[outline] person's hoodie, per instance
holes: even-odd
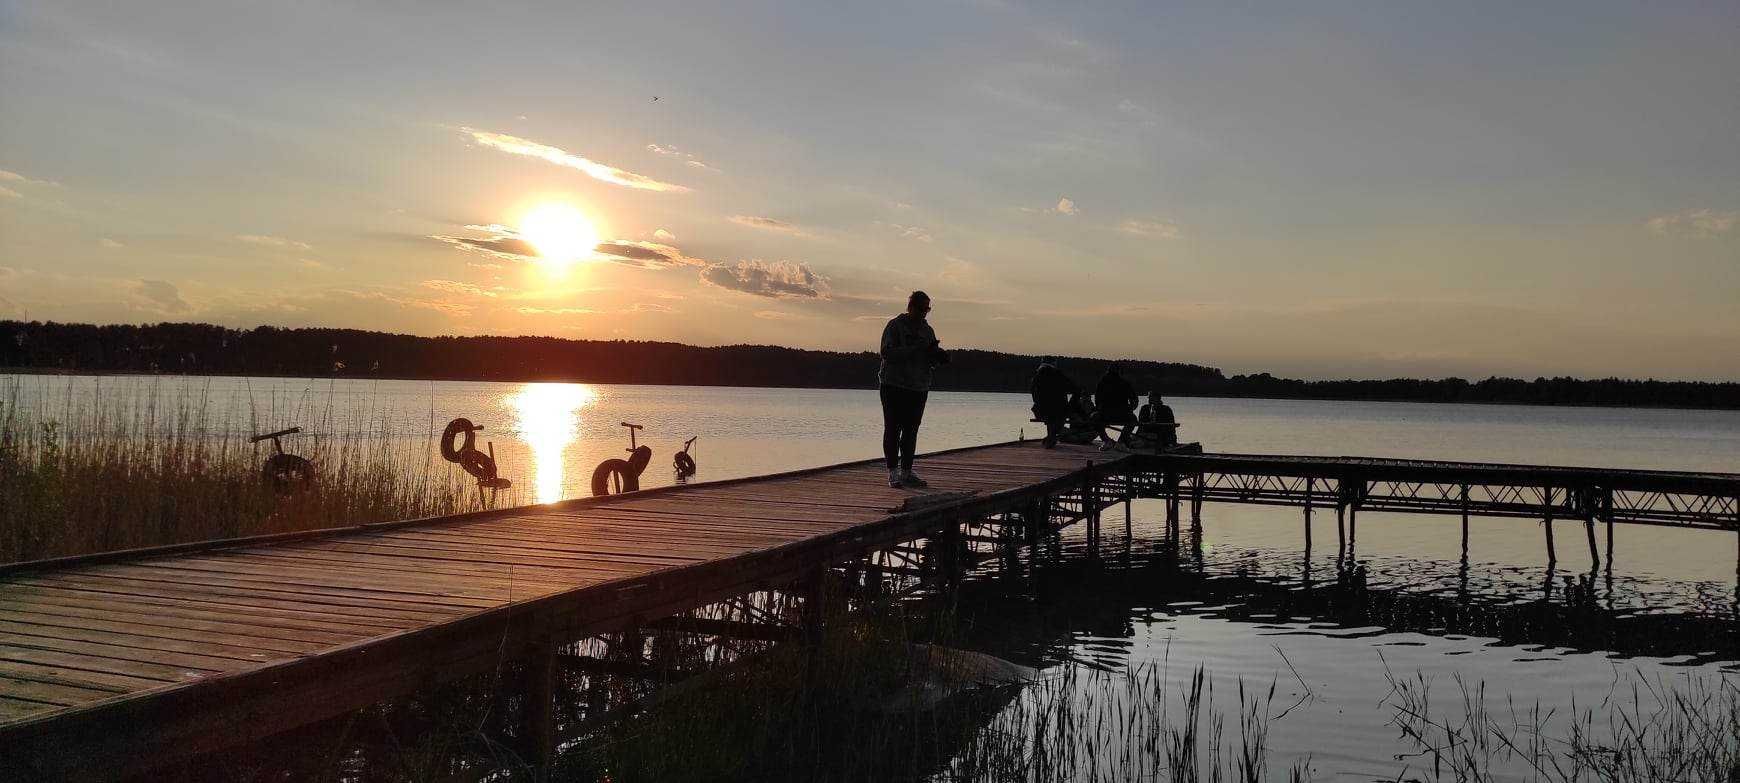
[[[935,333],[927,320],[908,313],[902,313],[888,322],[882,335],[879,352],[881,359],[878,374],[878,384],[918,391],[927,391],[931,386],[934,367],[946,361],[945,356],[938,347]]]

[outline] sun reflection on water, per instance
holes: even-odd
[[[579,427],[578,411],[597,398],[596,392],[587,385],[559,383],[528,383],[508,398],[517,413],[516,428],[519,435],[531,448],[534,467],[535,502],[546,503],[562,499],[566,449],[576,440]]]

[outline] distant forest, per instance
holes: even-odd
[[[877,355],[747,345],[700,347],[667,342],[574,340],[545,337],[427,337],[341,329],[226,328],[208,324],[98,325],[0,321],[0,367],[34,372],[139,373],[513,381],[567,381],[604,383],[869,389],[875,385]],[[1563,378],[1303,381],[1260,374],[1227,376],[1217,368],[1181,363],[1123,360],[1124,371],[1140,391],[1155,388],[1168,395],[1356,400],[1720,408],[1740,409],[1740,383]],[[952,362],[936,372],[936,389],[968,391],[1025,391],[1038,358],[1027,355],[952,349]],[[1091,388],[1107,360],[1065,356],[1059,366],[1085,387]]]

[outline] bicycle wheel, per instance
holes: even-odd
[[[638,491],[638,472],[633,469],[627,461],[620,459],[609,459],[600,463],[592,473],[591,488],[593,496],[603,496]]]
[[[474,450],[475,444],[475,432],[476,428],[467,418],[456,418],[447,425],[443,433],[440,445],[440,453],[445,461],[459,463],[464,454]],[[456,440],[461,433],[464,437],[463,444],[456,445]]]
[[[287,495],[305,488],[314,482],[314,471],[310,462],[299,455],[281,453],[270,456],[262,466],[262,478],[275,494]]]

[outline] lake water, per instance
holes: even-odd
[[[1489,693],[1558,712],[1595,705],[1626,677],[1740,677],[1734,630],[1735,534],[1620,525],[1612,582],[1596,579],[1603,635],[1517,617],[1515,607],[1551,606],[1540,522],[1475,519],[1467,569],[1462,568],[1457,519],[1362,512],[1357,560],[1366,568],[1356,601],[1324,599],[1299,585],[1308,565],[1319,581],[1335,577],[1334,514],[1316,515],[1318,549],[1306,563],[1299,510],[1209,505],[1204,512],[1200,566],[1169,570],[1154,553],[1165,545],[1159,502],[1135,503],[1130,563],[1088,570],[1074,547],[1046,580],[975,579],[964,588],[960,612],[975,646],[1027,663],[1051,666],[1070,660],[1108,667],[1164,662],[1171,678],[1186,679],[1199,663],[1218,681],[1280,682],[1280,692],[1310,697],[1269,730],[1273,764],[1308,755],[1317,777],[1392,778],[1409,763],[1380,703],[1390,691],[1383,672],[1436,677],[1448,698],[1451,678],[1486,683]],[[752,475],[878,456],[880,419],[875,391],[280,379],[14,376],[11,391],[20,406],[46,416],[99,399],[203,400],[208,420],[258,432],[300,425],[315,437],[384,438],[413,453],[429,453],[447,420],[462,415],[480,424],[523,502],[587,495],[592,466],[627,449],[623,420],[645,425],[637,437],[656,451],[642,486],[671,484],[670,454],[691,436],[702,481]],[[1740,472],[1740,412],[1172,398],[1184,438],[1221,452],[1381,456],[1582,466]],[[1024,394],[932,393],[920,441],[921,452],[1033,436]],[[1585,569],[1576,522],[1560,530],[1560,577]],[[1107,532],[1123,521],[1109,511]]]

